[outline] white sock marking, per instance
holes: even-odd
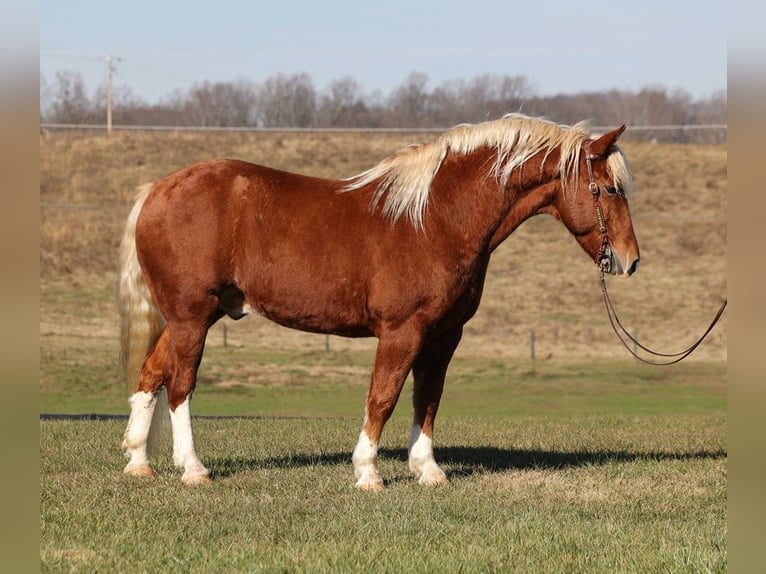
[[[409,444],[409,468],[414,473],[420,484],[428,485],[443,484],[447,482],[446,476],[436,463],[433,454],[432,439],[424,433],[419,425],[415,424],[411,430]]]
[[[186,482],[193,481],[195,477],[207,477],[208,471],[202,464],[197,455],[194,444],[191,424],[189,403],[191,398],[188,397],[170,413],[173,438],[173,461],[177,467],[184,470],[182,480]]]
[[[131,407],[131,413],[124,436],[122,447],[129,462],[125,468],[125,472],[129,472],[135,468],[149,465],[147,453],[147,442],[149,434],[154,410],[156,403],[156,396],[151,393],[138,391],[129,400]]]
[[[352,456],[355,474],[357,481],[356,486],[359,488],[371,488],[376,489],[382,487],[382,480],[378,472],[376,463],[377,457],[377,445],[372,441],[364,430],[362,430]]]

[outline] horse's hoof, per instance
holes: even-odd
[[[385,488],[382,478],[375,467],[370,466],[364,468],[361,470],[355,470],[355,474],[358,480],[356,481],[355,486],[357,489],[365,491],[383,491]]]
[[[367,482],[362,483],[358,481],[355,486],[359,490],[371,492],[377,492],[384,491],[385,487],[382,480],[377,481]]]
[[[441,473],[424,474],[419,478],[418,483],[425,486],[443,486],[449,484],[449,480],[443,472],[439,472]]]
[[[155,471],[147,464],[140,464],[142,465],[129,466],[131,465],[126,466],[123,473],[129,476],[140,477],[155,477]]]
[[[207,474],[196,474],[188,475],[184,474],[181,479],[183,483],[188,486],[193,486],[209,484],[211,480]]]

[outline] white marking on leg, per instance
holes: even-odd
[[[439,467],[435,461],[433,454],[432,439],[424,433],[419,425],[415,424],[411,430],[409,444],[409,468],[415,475],[421,485],[432,485],[447,484],[448,480],[445,474]]]
[[[377,468],[377,444],[372,441],[364,430],[362,430],[353,453],[352,459],[356,478],[357,478],[356,487],[363,490],[382,490],[384,486]]]
[[[128,459],[128,463],[124,469],[124,473],[136,476],[152,476],[154,473],[150,466],[147,451],[147,443],[156,402],[156,395],[146,392],[135,392],[129,400],[131,407],[131,413],[124,436],[122,447],[125,455]]]
[[[173,459],[175,466],[183,470],[182,481],[186,484],[200,484],[209,482],[208,471],[202,464],[197,455],[193,439],[190,414],[190,394],[175,410],[171,410],[170,415],[173,438]]]

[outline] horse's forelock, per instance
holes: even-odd
[[[612,177],[615,186],[621,189],[626,197],[630,198],[633,191],[633,182],[631,169],[629,164],[621,149],[615,145],[614,150],[607,158],[607,170]]]

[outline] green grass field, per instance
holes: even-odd
[[[406,469],[406,441],[411,414],[408,383],[382,439],[381,468],[388,489],[382,494],[356,492],[350,458],[361,423],[375,341],[350,346],[333,339],[328,353],[320,336],[307,337],[301,346],[250,345],[247,334],[231,333],[232,343],[223,349],[219,330],[211,333],[193,403],[194,415],[257,415],[261,418],[195,419],[198,452],[212,473],[213,484],[200,488],[183,487],[166,451],[157,461],[158,478],[146,480],[123,477],[120,444],[126,421],[40,421],[40,563],[42,571],[313,572],[684,572],[726,572],[726,363],[692,360],[669,368],[648,368],[628,358],[538,360],[534,369],[526,357],[491,357],[458,352],[451,366],[436,431],[436,456],[452,481],[448,487],[431,489],[418,486]],[[115,333],[105,331],[98,304],[82,308],[76,329],[41,331],[41,412],[127,414],[126,394],[120,383]]]
[[[257,415],[261,418],[195,419],[198,452],[212,473],[213,484],[200,488],[183,487],[166,451],[157,461],[158,477],[149,480],[124,477],[119,446],[126,421],[40,421],[40,555],[42,571],[313,572],[726,572],[726,365],[720,362],[694,361],[663,369],[645,367],[631,360],[540,361],[533,372],[529,360],[457,355],[451,367],[436,432],[436,456],[452,481],[447,488],[419,487],[406,469],[406,441],[411,414],[408,383],[382,440],[381,468],[388,489],[381,494],[356,492],[350,458],[360,426],[373,348],[324,350],[317,336],[315,349],[208,345],[192,410],[203,415]],[[115,338],[69,337],[65,345],[52,333],[46,347],[56,357],[43,358],[41,374],[41,411],[63,413],[128,413],[125,391],[119,386]]]
[[[439,426],[436,454],[452,482],[448,487],[423,488],[406,472],[406,420],[392,420],[383,443],[380,466],[388,487],[384,493],[356,492],[349,455],[360,421],[345,419],[237,419],[196,421],[199,450],[212,472],[213,484],[199,488],[184,487],[166,455],[160,460],[156,479],[138,479],[121,476],[118,447],[124,421],[83,422],[55,421],[41,423],[40,557],[42,571],[123,572],[506,572],[726,572],[726,439],[723,414],[603,416],[444,417]]]

